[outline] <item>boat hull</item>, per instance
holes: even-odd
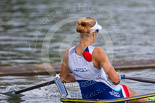
[[[60,101],[64,103],[115,103],[119,102],[128,101],[139,99],[150,97],[154,97],[155,95],[155,93],[150,94],[142,95],[130,97],[117,99],[102,100],[92,100],[80,99],[66,98],[61,98]],[[153,102],[154,103],[155,101]]]

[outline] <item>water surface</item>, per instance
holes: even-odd
[[[77,19],[81,17],[89,16],[94,17],[98,20],[99,24],[103,26],[104,33],[98,35],[94,46],[99,46],[103,48],[112,62],[116,61],[120,61],[148,59],[155,59],[154,50],[155,52],[155,40],[154,42],[155,34],[155,0],[130,0],[126,1],[122,0],[98,0],[94,2],[94,0],[78,0],[74,1],[70,0],[61,1],[55,0],[11,0],[1,0],[0,3],[0,66],[8,66],[27,65],[31,64],[54,63],[61,63],[64,50],[68,47],[79,44],[79,38],[75,31],[76,22],[69,22],[71,17]],[[59,99],[60,95],[55,84],[47,86],[43,88],[24,93],[24,96],[19,98],[13,98],[0,94],[0,102],[8,102],[15,103],[19,102],[26,103],[31,103],[35,102],[40,103],[44,102],[47,103],[60,103]],[[38,75],[40,76],[0,76],[0,92],[5,91],[6,87],[10,86],[14,86],[21,89],[27,87],[34,85],[41,82],[48,81],[54,78],[50,75],[44,76]],[[142,83],[131,81],[123,80],[122,83],[126,84],[136,90],[139,94],[143,94],[150,93],[155,91],[154,84],[150,84]],[[129,71],[121,72],[131,76],[135,76],[146,77],[155,79],[154,76],[154,69],[147,69],[149,70]],[[67,84],[66,86],[69,92],[72,97],[80,97],[80,93],[79,88],[77,84]],[[56,24],[65,19],[67,19],[64,24],[60,27]],[[48,34],[51,34],[49,45],[42,45],[47,42],[48,38]],[[56,31],[54,30],[59,29]]]
[[[68,0],[63,1],[51,0],[46,1],[42,0],[33,1],[29,0],[1,0],[0,3],[0,65],[3,66],[8,65],[12,66],[17,65],[40,64],[48,61],[44,61],[44,58],[48,56],[50,63],[60,63],[64,50],[68,47],[79,44],[78,34],[76,34],[75,29],[76,21],[69,23],[70,19],[66,21],[62,27],[55,26],[56,24],[61,22],[59,21],[72,17],[77,19],[81,17],[89,16],[94,17],[98,20],[99,24],[103,26],[104,33],[98,35],[97,39],[94,46],[99,46],[103,48],[106,52],[111,60],[111,61],[130,60],[150,59],[154,59],[155,57],[154,53],[155,49],[154,33],[155,21],[155,0],[143,0],[139,1],[131,0],[127,1],[121,0],[105,0],[101,1],[85,0],[87,1],[78,0],[74,1]],[[46,48],[43,48],[44,40],[48,34],[53,35],[49,43]],[[44,49],[48,50],[48,54],[45,54]],[[55,32],[56,28],[59,30]],[[109,38],[105,35],[107,34]]]
[[[57,86],[54,84],[47,86],[37,89],[22,93],[24,96],[21,97],[7,96],[0,94],[0,102],[11,103],[18,103],[16,102],[24,103],[28,103],[26,102],[33,103],[54,103],[61,103],[59,99],[60,99],[61,95],[59,93]],[[1,76],[0,79],[0,84],[1,84],[0,88],[0,92],[4,92],[6,90],[6,86],[7,88],[11,87],[15,87],[16,89],[20,89],[24,88],[38,84],[55,79],[53,77],[49,75],[43,76],[39,75],[41,76]],[[122,79],[121,84],[124,84],[130,87],[136,91],[137,93],[142,94],[153,93],[155,90],[155,84],[145,83],[138,82],[130,80],[123,80]],[[129,76],[137,77],[137,76],[146,78],[150,78],[155,79],[154,74],[155,70],[153,69],[147,69],[149,70],[131,71],[118,71],[122,74],[125,74]],[[76,83],[67,83],[65,85],[69,94],[72,98],[81,98],[80,90],[79,89],[79,85]]]

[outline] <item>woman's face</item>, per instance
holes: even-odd
[[[93,44],[95,42],[97,34],[96,30],[94,33],[93,31]]]

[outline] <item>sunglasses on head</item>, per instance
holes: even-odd
[[[98,33],[99,31],[99,29],[94,30]]]

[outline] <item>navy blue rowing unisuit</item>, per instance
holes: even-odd
[[[129,95],[129,93],[127,87],[124,85],[119,85],[121,84],[115,85],[108,80],[107,77],[107,76],[103,68],[103,67],[98,68],[94,67],[93,63],[92,62],[91,56],[95,47],[91,46],[88,46],[83,53],[84,54],[80,56],[76,54],[75,47],[70,48],[69,53],[69,59],[68,64],[71,71],[74,75],[75,78],[79,84],[83,100],[84,99],[112,99],[128,97]]]

